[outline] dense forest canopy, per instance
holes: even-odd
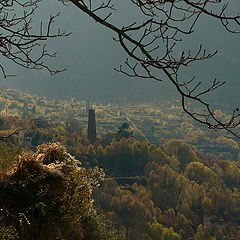
[[[197,149],[181,140],[170,140],[164,145],[157,146],[130,138],[123,138],[118,140],[114,139],[107,145],[98,144],[92,145],[85,145],[80,139],[68,147],[81,161],[77,160],[71,155],[58,143],[45,144],[38,146],[36,152],[30,152],[19,149],[14,146],[1,146],[2,155],[0,161],[1,178],[0,182],[1,206],[1,222],[0,235],[2,239],[58,239],[83,239],[88,240],[95,239],[104,240],[117,239],[126,240],[130,239],[155,240],[179,240],[194,239],[198,240],[215,239],[219,240],[239,238],[239,195],[240,167],[238,161],[215,159],[208,159],[199,153]],[[103,168],[106,174],[104,178]]]

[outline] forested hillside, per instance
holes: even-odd
[[[88,109],[91,107],[95,109],[96,113],[98,140],[106,143],[111,141],[120,127],[124,123],[128,123],[130,131],[133,131],[135,139],[144,140],[157,145],[162,144],[166,141],[173,138],[180,139],[197,147],[203,154],[213,158],[218,157],[222,159],[228,159],[237,160],[239,151],[239,139],[234,137],[226,132],[217,131],[205,127],[195,122],[182,111],[179,102],[175,100],[158,103],[154,102],[145,102],[141,104],[116,104],[110,103],[106,104],[83,101],[73,98],[69,100],[62,101],[57,99],[52,101],[40,96],[27,94],[17,90],[8,88],[1,86],[0,99],[1,99],[0,110],[0,116],[2,120],[0,124],[0,135],[4,135],[17,129],[24,129],[31,132],[31,146],[38,145],[46,141],[57,141],[64,142],[64,144],[73,146],[74,142],[82,141],[86,136]],[[220,118],[226,120],[230,117],[219,110],[215,110],[215,114]]]
[[[95,144],[90,144],[86,136],[87,118],[86,109],[90,103],[73,99],[69,101],[50,101],[41,97],[28,95],[15,90],[6,89],[1,94],[1,110],[0,132],[2,137],[15,132],[7,141],[1,141],[0,172],[0,239],[32,239],[40,240],[44,239],[123,240],[211,240],[240,239],[240,184],[239,141],[228,135],[223,136],[222,133],[205,129],[195,124],[183,115],[176,102],[168,102],[164,105],[155,105],[151,103],[129,106],[90,104],[96,111],[98,138]],[[25,131],[27,138],[23,141],[19,141],[19,131]]]

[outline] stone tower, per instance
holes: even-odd
[[[89,108],[88,117],[88,133],[87,137],[90,142],[91,143],[95,143],[97,138],[96,133],[96,125],[95,114],[95,110],[91,108],[90,110]]]

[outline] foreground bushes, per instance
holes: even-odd
[[[24,239],[44,240],[67,239],[76,240],[83,239],[87,240],[94,239],[104,240],[117,239],[116,233],[109,226],[103,218],[97,214],[93,206],[92,191],[93,188],[103,176],[102,171],[96,168],[87,170],[78,166],[79,162],[74,159],[71,155],[67,153],[64,147],[57,143],[40,145],[35,153],[26,152],[19,155],[17,164],[2,175],[2,179],[0,183],[0,239]]]

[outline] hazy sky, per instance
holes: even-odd
[[[17,73],[17,77],[7,79],[8,85],[40,93],[38,94],[56,97],[60,96],[69,97],[73,96],[85,99],[114,99],[134,97],[134,98],[163,96],[164,97],[175,95],[175,89],[168,86],[167,81],[160,83],[149,80],[145,80],[133,79],[118,73],[112,70],[125,60],[126,54],[117,43],[113,42],[114,33],[97,24],[75,7],[71,6],[64,7],[55,0],[51,0],[40,5],[40,11],[36,17],[39,23],[40,18],[45,19],[48,14],[61,11],[61,14],[57,21],[57,25],[68,32],[72,32],[71,36],[63,39],[56,39],[49,42],[49,48],[57,51],[59,59],[53,59],[51,63],[61,68],[67,68],[68,71],[51,77],[46,71],[31,71],[22,69],[13,65],[9,66],[8,71],[12,73]],[[240,35],[234,36],[226,33],[220,25],[208,18],[204,18],[199,22],[197,32],[190,38],[185,40],[184,47],[191,48],[197,47],[202,42],[207,49],[220,50],[218,55],[212,60],[204,64],[193,65],[184,72],[184,76],[189,78],[195,74],[199,76],[199,80],[213,79],[215,77],[221,80],[227,80],[228,83],[224,89],[219,90],[213,98],[216,99],[225,95],[227,100],[232,101],[236,104],[240,103],[238,96],[240,88],[239,78],[240,74]],[[133,20],[139,18],[136,13],[128,4],[128,0],[124,0],[115,13],[114,22],[121,26],[129,20]],[[240,9],[240,3],[236,1],[234,4],[235,9]]]

